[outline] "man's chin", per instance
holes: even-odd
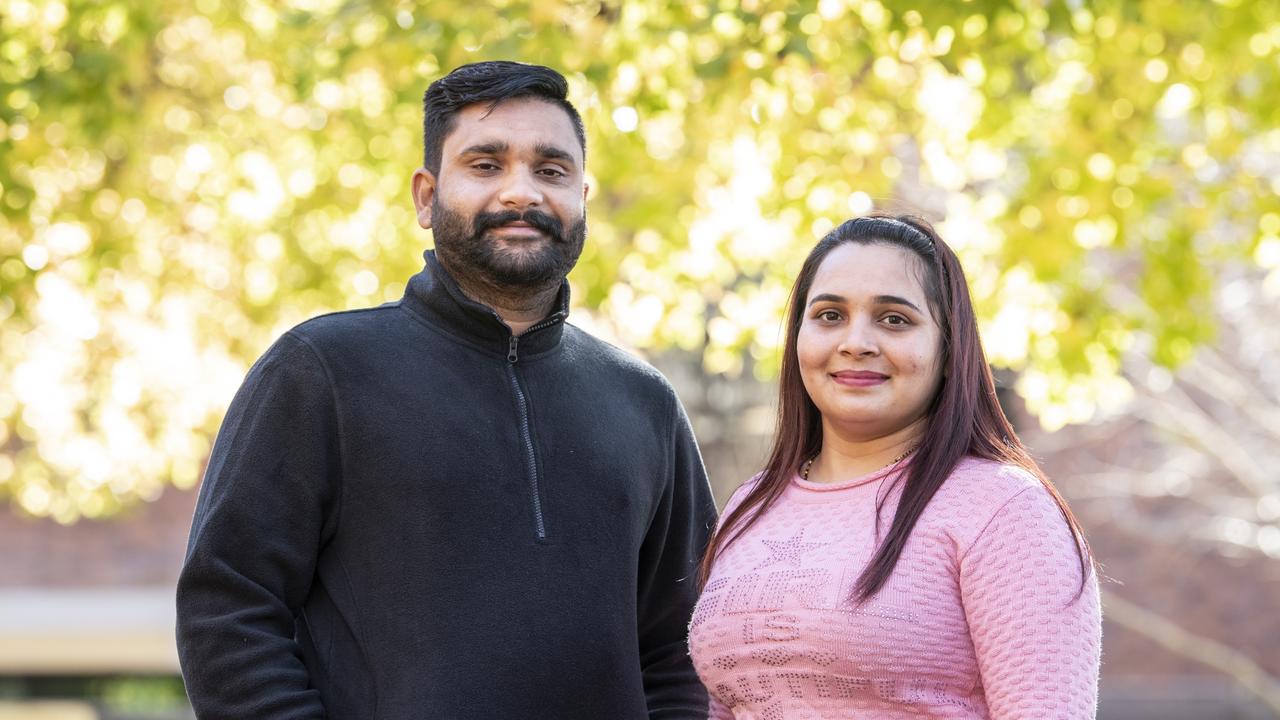
[[[528,248],[529,252],[499,252],[490,257],[488,265],[489,274],[496,280],[503,284],[526,286],[541,286],[558,282],[564,275],[560,258],[550,257],[544,252],[535,252],[533,248]]]

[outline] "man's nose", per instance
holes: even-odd
[[[534,174],[527,168],[518,167],[513,169],[506,175],[498,198],[504,207],[516,209],[538,206],[543,203],[543,195]]]

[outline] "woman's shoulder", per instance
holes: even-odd
[[[967,456],[959,462],[937,493],[938,507],[944,509],[954,522],[978,531],[1014,498],[1041,495],[1046,502],[1053,503],[1052,499],[1044,485],[1034,474],[1021,466],[977,457]]]
[[[763,471],[754,475],[742,483],[735,489],[731,493],[721,513],[722,518],[727,515],[744,501],[747,495],[754,489],[761,479],[763,474]]]
[[[972,456],[964,456],[957,464],[943,486],[954,491],[977,492],[981,494],[1008,497],[1030,488],[1043,486],[1041,481],[1030,471],[1019,465]]]

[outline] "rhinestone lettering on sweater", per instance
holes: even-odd
[[[817,489],[793,485],[764,517],[719,556],[690,622],[689,645],[696,669],[713,696],[709,708],[712,720],[731,720],[732,716],[786,720],[896,720],[920,716],[954,720],[983,720],[994,717],[1083,719],[1095,715],[1101,625],[1095,576],[1090,575],[1083,594],[1074,542],[1050,494],[1028,472],[986,461],[966,460],[953,472],[922,515],[885,587],[863,603],[855,602],[853,589],[879,543],[877,513],[892,517],[898,495],[880,493],[876,482]]]

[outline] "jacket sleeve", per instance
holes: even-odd
[[[1055,502],[1041,487],[1026,487],[998,510],[959,561],[962,600],[976,653],[981,679],[992,720],[1082,720],[1095,718],[1101,643],[1101,618],[1096,575],[1089,571],[1081,592],[1081,567],[1074,540]]]
[[[202,485],[177,590],[177,643],[186,689],[198,717],[203,719],[242,718],[272,719],[323,718],[326,714],[295,643],[295,622],[311,587],[319,550],[332,530],[337,505],[335,487],[339,475],[338,423],[330,378],[310,344],[287,333],[254,365],[231,404],[216,441]]]
[[[673,410],[671,456],[668,460],[668,476],[663,498],[646,535],[639,558],[638,611],[639,652],[650,719],[707,718],[708,696],[695,671],[688,653],[687,630],[697,596],[696,578],[697,566],[716,520],[714,501],[702,461],[683,407],[672,393]]]

